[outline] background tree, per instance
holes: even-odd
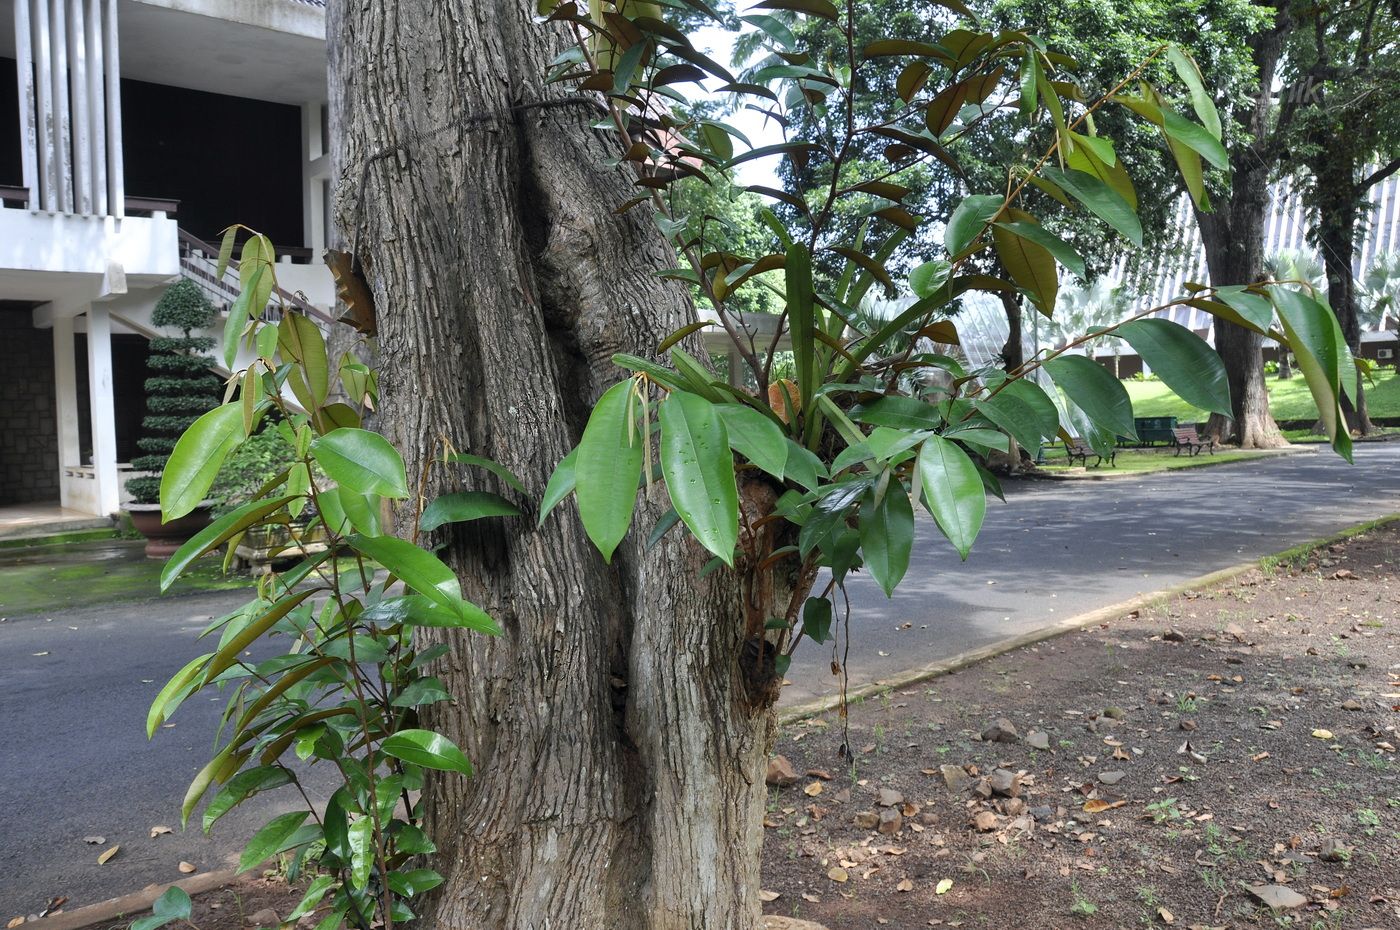
[[[179,436],[204,413],[220,404],[220,379],[211,372],[212,359],[205,355],[216,343],[209,336],[191,336],[192,331],[203,331],[212,324],[215,314],[213,306],[200,288],[188,278],[181,278],[161,295],[153,311],[152,324],[162,329],[180,331],[180,336],[159,336],[151,339],[147,366],[158,373],[145,382],[148,414],[142,420],[143,434],[136,443],[145,454],[132,460],[133,469],[147,474],[129,479],[125,486],[137,504],[154,504],[159,502],[161,474]]]
[[[1300,25],[1293,33],[1282,74],[1288,99],[1298,101],[1286,141],[1288,158],[1298,162],[1303,198],[1312,220],[1309,237],[1317,247],[1325,264],[1327,293],[1353,354],[1359,354],[1363,328],[1357,299],[1356,246],[1366,232],[1362,210],[1370,211],[1369,190],[1400,169],[1400,102],[1395,91],[1400,85],[1400,22],[1395,5],[1387,0],[1363,0],[1353,3],[1311,5],[1299,13]],[[1366,435],[1372,428],[1366,409],[1364,380],[1356,371],[1355,403],[1348,396],[1342,404],[1350,427]]]

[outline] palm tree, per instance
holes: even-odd
[[[1387,318],[1400,318],[1400,253],[1392,252],[1376,256],[1361,282],[1361,299],[1357,304],[1363,331],[1384,331]]]

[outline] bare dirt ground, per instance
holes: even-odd
[[[1191,593],[1103,626],[1042,643],[850,708],[845,722],[837,712],[785,727],[774,750],[788,761],[793,784],[770,788],[764,860],[765,912],[819,921],[834,930],[873,927],[1119,928],[1145,926],[1189,927],[1400,928],[1400,524],[1393,524],[1210,589]],[[855,760],[843,759],[840,748],[848,740]],[[775,764],[769,782],[787,780]]]

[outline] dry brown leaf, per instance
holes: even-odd
[[[912,881],[906,877],[898,883],[896,887],[896,892],[908,892],[912,891],[914,886]]]
[[[840,883],[848,882],[849,875],[845,868],[838,866],[834,866],[827,872],[827,877],[833,881]]]
[[[164,825],[157,825],[151,827],[149,832],[151,839],[161,835],[172,834],[174,829]]]
[[[7,924],[7,930],[13,930],[24,923],[26,919],[24,916],[18,916],[9,920]]]
[[[781,893],[768,890],[760,890],[759,894],[761,901],[766,903],[774,901],[781,897]]]
[[[804,788],[804,793],[808,796],[814,797],[822,793],[823,787],[822,783],[818,781],[814,781]]]
[[[186,874],[190,874],[197,871],[197,867],[186,861],[181,861],[178,866],[178,870],[182,873]]]
[[[1169,925],[1174,924],[1174,915],[1169,910],[1164,907],[1160,907],[1158,910],[1158,915],[1162,922]]]
[[[99,865],[105,864],[113,858],[118,852],[120,848],[120,844],[111,847],[98,856],[97,861]]]
[[[819,896],[806,892],[802,892],[801,897],[806,901],[810,903],[820,903],[821,900]]]

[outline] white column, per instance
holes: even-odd
[[[124,217],[124,184],[120,87],[120,71],[117,8],[117,0],[105,0],[105,43],[103,51],[106,71],[106,128],[109,195],[109,214],[116,217]]]
[[[88,97],[91,114],[90,140],[90,157],[93,169],[92,180],[94,214],[107,215],[108,199],[108,186],[106,136],[106,110],[104,94],[104,66],[101,0],[83,0],[86,7],[85,23],[88,60]]]
[[[96,478],[100,515],[115,513],[120,507],[116,450],[113,370],[111,354],[111,322],[109,312],[105,306],[94,304],[88,308],[87,342],[90,415],[93,451],[93,466]]]
[[[40,201],[31,204],[31,208],[53,211],[59,209],[57,200],[58,178],[53,132],[53,90],[50,27],[48,12],[48,0],[35,0],[33,10],[33,51],[36,67],[36,115],[38,170],[40,181]]]
[[[70,483],[62,478],[63,471],[67,468],[79,465],[81,461],[74,333],[74,317],[55,313],[52,320],[55,384],[55,403],[58,443],[58,464],[60,471],[61,506],[67,508],[72,506]]]
[[[74,211],[84,215],[93,213],[91,181],[90,116],[88,92],[85,16],[84,0],[66,0],[69,6],[68,13],[69,25],[67,38],[69,66],[69,85],[72,104],[72,153],[73,165]]]
[[[73,180],[71,162],[71,127],[68,88],[68,33],[65,0],[52,0],[51,10],[52,72],[54,111],[53,135],[56,154],[58,188],[57,195],[58,209],[65,213],[73,211]]]
[[[39,189],[37,156],[36,109],[29,0],[14,0],[14,15],[19,113],[20,117],[20,141],[23,183],[29,194],[29,207],[36,210],[39,205]]]

